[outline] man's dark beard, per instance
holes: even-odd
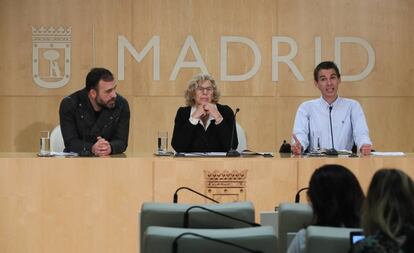
[[[113,103],[113,105],[114,106],[110,107],[106,104],[100,102],[102,101],[96,97],[95,100],[96,104],[102,108],[111,109],[115,107],[115,103]],[[109,100],[108,103],[112,101],[116,102],[115,101],[115,99],[111,100]]]

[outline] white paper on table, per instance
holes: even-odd
[[[405,156],[405,153],[403,152],[371,152],[372,155],[377,156]]]
[[[190,157],[224,157],[226,156],[226,152],[184,152],[179,154],[183,155],[181,156]]]
[[[77,157],[78,155],[78,153],[72,152],[51,152],[49,153],[53,156],[55,156],[60,157],[58,156],[67,157]]]

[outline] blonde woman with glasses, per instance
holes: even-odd
[[[185,93],[185,98],[186,106],[179,108],[176,114],[172,142],[172,146],[176,152],[227,152],[231,146],[231,139],[234,120],[234,114],[232,110],[229,106],[219,104],[220,93],[217,87],[215,80],[209,75],[201,74],[196,76],[191,80]],[[234,127],[234,140],[232,144],[233,148],[237,148],[238,143],[236,130]]]

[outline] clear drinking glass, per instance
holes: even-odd
[[[314,131],[311,133],[311,137],[310,150],[312,152],[319,152],[321,148],[321,135],[319,131]]]
[[[40,131],[40,146],[39,155],[43,156],[47,156],[50,155],[50,132],[48,131]]]
[[[158,149],[157,149],[159,153],[167,153],[168,149],[168,132],[166,131],[158,131],[157,145]]]

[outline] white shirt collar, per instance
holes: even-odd
[[[213,119],[212,115],[209,115],[209,117],[205,126],[204,127],[204,123],[200,118],[199,122],[204,128],[206,130],[210,124],[211,122],[214,118]],[[191,116],[196,110],[197,109],[195,105],[191,107],[190,116],[191,118]],[[214,105],[216,108],[217,110],[217,106],[215,103]]]
[[[322,106],[328,108],[331,106],[334,107],[340,103],[340,101],[342,98],[338,95],[335,101],[331,104],[330,104],[321,96],[319,100],[320,100],[321,107]]]

